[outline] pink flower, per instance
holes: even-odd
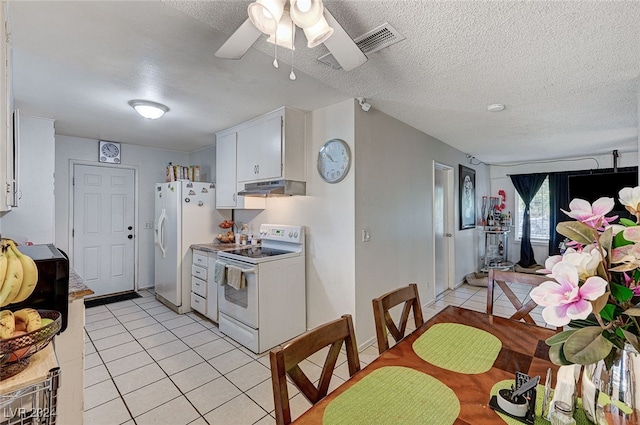
[[[551,275],[557,282],[546,281],[532,290],[530,296],[537,304],[545,307],[542,313],[544,320],[549,324],[555,326],[564,326],[572,320],[586,319],[592,311],[591,301],[595,300],[605,293],[607,285],[605,280],[597,276],[590,276],[581,287],[579,284],[579,277],[577,267],[565,261],[554,264]]]
[[[585,200],[577,198],[572,200],[569,205],[571,211],[569,212],[562,210],[567,215],[583,223],[592,228],[596,229],[603,225],[606,225],[612,220],[604,217],[612,210],[615,204],[613,198],[603,197],[597,200],[592,204]]]

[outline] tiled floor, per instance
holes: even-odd
[[[214,324],[193,313],[178,315],[157,301],[151,292],[141,291],[142,298],[86,309],[84,425],[103,424],[108,425],[127,424],[185,425],[220,424],[275,424],[268,355],[258,356],[221,334]],[[465,285],[446,293],[422,311],[426,320],[448,305],[456,305],[479,311],[486,311],[486,289]],[[305,411],[310,405],[294,386],[290,386],[292,415],[296,417]],[[493,311],[497,315],[511,315],[514,310],[509,301],[498,291]],[[331,382],[333,389],[348,378],[346,358],[343,354]],[[324,357],[318,356],[305,361],[303,370],[318,379]],[[375,343],[360,351],[360,360],[363,367],[378,356]],[[530,286],[513,289],[522,298],[526,297]],[[538,308],[533,316],[539,323],[544,324]]]

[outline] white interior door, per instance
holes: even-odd
[[[74,169],[73,214],[73,257],[75,269],[97,296],[131,290],[135,289],[134,276],[134,220],[135,216],[134,201],[134,169],[83,165],[75,164]]]
[[[452,281],[453,277],[453,231],[452,227],[453,219],[453,169],[445,165],[434,163],[434,187],[433,218],[434,239],[435,269],[435,281],[436,297],[448,289],[453,287]]]

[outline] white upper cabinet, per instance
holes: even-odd
[[[227,131],[216,134],[216,209],[265,209],[266,202],[264,198],[246,198],[236,194],[244,188],[244,183],[238,183],[236,176],[236,143],[237,133],[234,131]]]
[[[10,210],[12,205],[15,205],[16,183],[14,176],[15,171],[14,168],[15,163],[13,132],[12,89],[12,75],[11,52],[9,26],[7,14],[7,5],[5,1],[0,1],[0,65],[1,69],[0,84],[0,211],[6,211]]]
[[[305,141],[305,117],[304,112],[282,108],[238,126],[237,131],[237,180],[244,183],[282,179],[301,181],[305,181],[304,157]]]
[[[216,134],[216,208],[231,208],[260,209],[265,208],[266,202],[264,198],[237,196],[238,192],[244,189],[246,183],[284,179],[298,181],[305,181],[305,112],[285,108],[284,107]]]
[[[236,208],[236,132],[223,135],[217,135],[216,141],[216,209],[232,208]]]

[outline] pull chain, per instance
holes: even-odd
[[[294,23],[292,21],[292,39],[291,60],[291,67],[292,65],[291,71],[289,75],[290,80],[294,81],[297,78],[293,68],[294,60],[294,50],[295,46],[294,45],[295,33],[294,33],[296,28]]]

